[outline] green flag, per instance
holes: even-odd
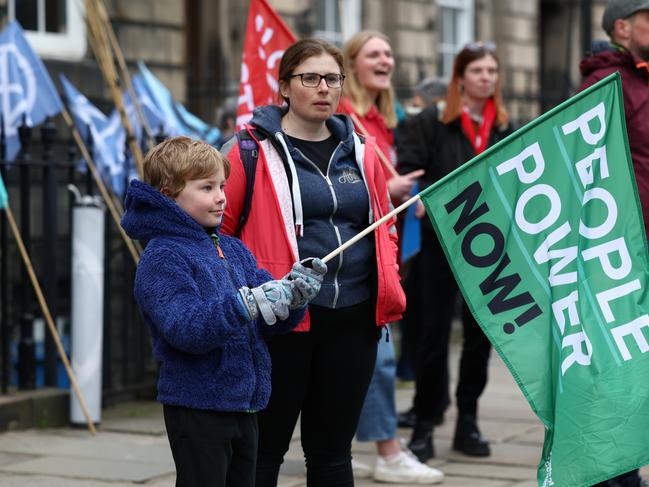
[[[4,183],[1,176],[0,177],[0,209],[6,208],[8,205],[8,197]]]
[[[463,293],[478,322],[504,360],[533,409],[547,429],[537,477],[540,486],[587,486],[649,463],[649,321],[647,297],[647,244],[626,134],[620,77],[616,73],[577,95],[505,139],[420,194]]]

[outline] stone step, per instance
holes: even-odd
[[[49,388],[44,388],[27,391],[18,391],[0,395],[0,432],[33,428],[44,428],[65,426],[69,425],[69,391],[63,389]]]

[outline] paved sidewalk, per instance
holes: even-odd
[[[0,434],[0,487],[117,487],[139,485],[169,487],[174,485],[174,468],[164,428],[160,405],[148,402],[134,402],[104,411],[98,436],[92,438],[87,431],[78,429],[54,429],[17,431]],[[489,384],[481,402],[480,426],[484,435],[492,441],[492,456],[485,459],[473,459],[454,452],[450,448],[455,412],[450,408],[444,425],[435,430],[435,445],[438,458],[429,463],[447,474],[443,485],[470,487],[534,487],[536,466],[539,460],[543,438],[543,428],[531,411],[500,358],[494,353],[491,361]],[[282,471],[280,483],[281,487],[296,487],[306,485],[298,431],[296,431]],[[354,443],[353,450],[356,459],[369,464],[374,463],[374,444]],[[400,410],[408,407],[412,396],[412,388],[398,388],[397,398]],[[375,485],[369,480],[358,480],[357,486]],[[408,438],[410,431],[400,430],[400,437]],[[456,371],[457,352],[451,357]],[[649,468],[644,467],[643,474],[649,478]]]

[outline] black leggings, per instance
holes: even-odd
[[[351,465],[351,444],[364,400],[372,375],[376,358],[378,331],[375,321],[374,305],[370,300],[361,304],[340,309],[331,309],[310,305],[311,328],[310,332],[295,332],[273,337],[268,342],[272,363],[272,391],[268,407],[259,414],[259,445],[255,487],[273,487],[277,485],[279,469],[289,445],[298,416],[301,411],[301,440],[306,461],[308,486],[354,486]]]
[[[449,340],[453,315],[458,289],[455,279],[438,243],[423,243],[420,253],[415,258],[406,285],[408,304],[404,319],[412,336],[410,344],[412,353],[415,358],[416,386],[414,405],[417,417],[425,421],[432,420],[444,412],[449,403]],[[473,317],[467,305],[462,303],[463,342],[456,396],[458,412],[473,415],[477,414],[478,400],[487,383],[487,375],[491,344]]]
[[[641,484],[641,479],[639,475],[639,470],[638,469],[631,471],[613,478],[607,481],[602,482],[594,485],[591,487],[639,487]]]

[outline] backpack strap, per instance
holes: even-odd
[[[240,157],[246,178],[246,185],[243,208],[233,236],[239,237],[244,226],[247,221],[250,211],[256,173],[256,167],[259,154],[259,147],[257,142],[246,129],[242,129],[237,133],[237,137]]]

